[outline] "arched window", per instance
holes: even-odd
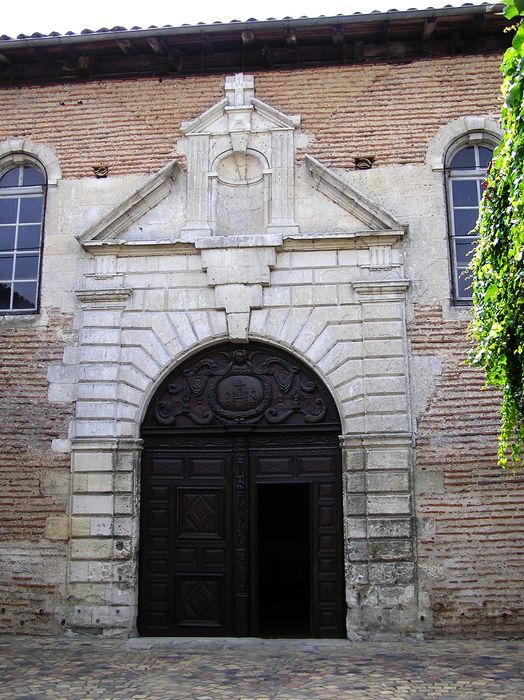
[[[486,172],[493,155],[493,145],[482,141],[472,144],[470,139],[469,143],[458,150],[452,148],[448,155],[446,171],[449,216],[450,248],[454,301],[459,302],[469,302],[472,296],[471,283],[471,274],[468,269],[478,236],[475,230]]]
[[[15,313],[28,313],[37,311],[39,290],[46,182],[45,174],[35,163],[24,163],[10,168],[0,173],[0,314]]]

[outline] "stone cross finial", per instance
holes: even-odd
[[[228,105],[231,107],[250,106],[250,102],[254,95],[254,76],[244,75],[243,73],[239,73],[225,78],[225,93],[228,100]]]

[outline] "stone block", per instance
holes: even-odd
[[[289,270],[276,269],[271,272],[271,286],[285,286],[296,285],[313,284],[313,271],[308,268],[305,269],[287,269]]]
[[[69,517],[65,515],[60,515],[58,516],[51,516],[46,519],[45,523],[44,538],[51,540],[59,540],[66,541],[69,537]]]
[[[128,495],[116,494],[115,497],[114,511],[116,515],[131,515],[134,510],[133,497]]]
[[[71,558],[79,560],[92,560],[111,559],[113,548],[113,543],[111,539],[86,538],[84,539],[73,539],[71,542]]]
[[[232,342],[247,343],[248,339],[248,332],[250,317],[249,311],[245,313],[227,313],[227,322],[229,338]]]
[[[292,305],[301,306],[323,306],[336,305],[338,301],[337,287],[333,285],[323,285],[311,286],[302,286],[293,287],[291,291],[291,297]]]
[[[134,479],[134,473],[127,471],[120,472],[116,472],[114,478],[114,488],[115,492],[122,493],[133,493]]]
[[[113,533],[113,517],[91,517],[90,522],[90,535],[96,537],[100,536],[107,537],[111,536]]]
[[[368,564],[358,563],[346,563],[347,568],[346,577],[346,583],[349,585],[359,585],[368,583],[369,579],[368,568]]]
[[[346,491],[348,494],[359,493],[364,493],[366,490],[366,476],[364,472],[351,472],[345,474],[344,478],[346,486]]]
[[[368,554],[367,541],[364,539],[360,540],[356,539],[353,539],[346,543],[345,547],[345,551],[346,561],[351,562],[364,562],[368,560]]]
[[[73,497],[73,501],[72,512],[79,515],[86,514],[98,515],[111,514],[113,513],[113,495],[79,495],[75,494]]]
[[[386,470],[399,470],[409,468],[411,461],[411,451],[409,447],[393,447],[389,448],[368,448],[366,452],[366,468],[371,470],[375,469]]]
[[[92,535],[91,528],[91,518],[83,516],[72,516],[70,520],[71,520],[71,537],[84,537]]]
[[[49,402],[54,403],[70,403],[75,400],[76,385],[72,384],[63,384],[65,383],[57,384],[54,383],[49,385],[47,396]]]
[[[367,522],[365,518],[347,517],[344,522],[344,526],[345,534],[346,538],[365,538],[367,535]]]
[[[296,268],[301,268],[301,267],[309,269],[317,267],[321,267],[332,268],[337,266],[337,251],[320,251],[296,251],[292,253],[292,258],[291,267]]]
[[[412,544],[410,540],[398,540],[394,539],[380,540],[369,539],[367,542],[367,550],[370,561],[386,561],[409,560],[413,557]]]
[[[402,471],[370,472],[366,472],[367,492],[404,492],[409,490],[409,474],[407,470]]]
[[[398,518],[374,518],[370,517],[367,522],[368,528],[368,536],[371,538],[410,538],[412,530],[410,517]]]
[[[88,576],[87,581],[98,582],[112,582],[112,563],[109,561],[105,562],[97,561],[87,561],[88,569]]]
[[[289,287],[269,287],[263,289],[263,306],[267,307],[276,306],[281,306],[288,307],[291,303],[291,291]]]
[[[346,497],[346,512],[347,516],[357,516],[366,514],[366,496],[362,495],[350,495]]]
[[[86,491],[92,492],[113,493],[113,473],[105,473],[97,472],[95,473],[91,473],[87,475],[87,486]]]
[[[232,313],[240,313],[249,311],[253,307],[263,307],[262,286],[254,284],[249,285],[245,284],[227,284],[217,286],[215,289],[216,307],[221,308],[225,308],[227,314]]]
[[[416,595],[415,586],[412,584],[404,584],[406,585],[386,586],[381,586],[377,587],[378,597],[378,603],[385,607],[395,607],[399,605],[408,605],[412,603],[416,600]]]
[[[138,524],[130,517],[123,517],[119,516],[114,518],[114,537],[127,537],[136,536],[138,528]]]
[[[371,562],[368,564],[369,574],[369,581],[374,584],[387,586],[391,585],[406,584],[412,583],[415,578],[415,565],[411,562]]]
[[[368,495],[367,500],[367,513],[370,515],[387,514],[396,515],[411,514],[411,500],[409,495]]]

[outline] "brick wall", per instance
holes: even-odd
[[[52,439],[66,437],[73,404],[50,404],[47,400],[47,367],[61,359],[64,347],[70,341],[71,318],[56,313],[50,315],[48,324],[42,325],[32,316],[7,319],[0,328],[0,528],[1,532],[0,555],[0,633],[11,631],[24,632],[26,627],[32,633],[55,631],[60,625],[55,616],[55,606],[64,577],[67,531],[64,527],[68,486],[70,455],[52,452]]]
[[[374,156],[378,164],[423,162],[428,141],[441,125],[466,114],[499,114],[498,98],[500,79],[498,54],[416,61],[408,64],[360,65],[277,72],[256,73],[256,95],[284,112],[302,115],[302,129],[312,137],[307,151],[331,166],[352,168],[354,156]],[[92,176],[94,165],[109,165],[109,175],[153,172],[172,159],[181,122],[195,117],[223,97],[223,76],[185,78],[92,82],[42,87],[4,89],[1,93],[0,138],[23,136],[54,147],[58,153],[65,177]]]
[[[442,372],[426,408],[418,418],[416,471],[421,488],[417,498],[417,509],[421,524],[419,535],[419,556],[425,584],[430,586],[435,636],[459,636],[500,637],[521,635],[524,631],[524,601],[522,589],[524,570],[524,475],[509,476],[496,466],[496,447],[499,422],[497,392],[484,389],[482,373],[466,365],[464,359],[469,345],[466,334],[467,324],[462,321],[444,321],[439,307],[419,307],[410,329],[412,350],[415,355],[437,355],[442,362]],[[441,474],[440,488],[425,488],[424,484],[437,482],[424,480],[424,474]]]

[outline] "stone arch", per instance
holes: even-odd
[[[11,138],[4,141],[0,142],[0,168],[10,165],[19,165],[23,163],[33,162],[43,168],[47,177],[47,186],[51,187],[56,186],[58,181],[62,178],[62,174],[58,157],[53,148],[49,146],[33,142],[28,139],[18,138]]]
[[[450,147],[459,147],[466,144],[469,140],[483,138],[495,146],[501,138],[502,134],[498,121],[488,116],[468,116],[458,118],[441,127],[430,142],[426,154],[426,162],[435,171],[445,170],[446,160]]]
[[[141,428],[144,445],[141,474],[140,581],[138,626],[141,634],[276,636],[299,634],[326,637],[345,636],[345,612],[342,474],[341,449],[339,443],[340,419],[334,400],[314,370],[283,349],[259,340],[241,344],[228,342],[212,345],[192,354],[163,380],[153,395]],[[281,533],[282,545],[275,546],[275,526]]]

